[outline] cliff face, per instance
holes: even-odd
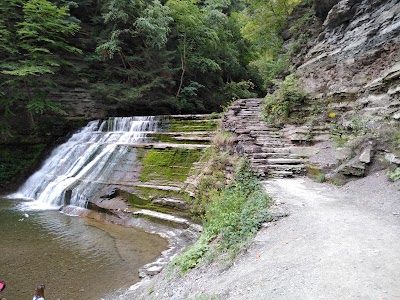
[[[377,1],[365,0],[352,5],[351,1],[345,0],[338,3],[331,9],[324,22],[324,29],[315,45],[307,54],[306,61],[299,69],[308,92],[321,93],[326,96],[342,94],[354,95],[357,99],[356,103],[358,107],[368,110],[370,115],[382,115],[383,111],[376,107],[392,106],[399,99],[396,90],[399,82],[400,40],[400,5],[397,0],[389,1]],[[397,113],[399,109],[392,108],[385,111],[385,116],[389,115],[398,118]]]
[[[315,5],[317,15],[321,17],[323,21],[322,31],[306,55],[303,64],[298,68],[297,72],[306,92],[314,96],[321,106],[321,111],[324,116],[320,115],[316,119],[326,121],[326,131],[336,130],[335,134],[341,138],[348,134],[348,139],[360,138],[359,144],[350,146],[348,141],[339,147],[350,148],[345,150],[348,154],[344,156],[334,149],[334,165],[340,165],[336,171],[340,173],[349,166],[349,160],[352,168],[358,171],[350,171],[348,175],[364,175],[374,154],[381,158],[392,163],[398,161],[396,157],[399,145],[393,142],[397,135],[398,121],[400,117],[400,3],[396,0],[385,1],[381,0],[343,0],[341,1],[322,1]],[[359,158],[367,147],[371,158],[363,162]],[[331,7],[328,13],[325,12]]]

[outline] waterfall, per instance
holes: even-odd
[[[145,141],[147,132],[155,132],[157,128],[157,121],[155,117],[117,117],[102,121],[93,121],[72,136],[68,141],[54,149],[38,171],[33,174],[20,188],[16,193],[7,197],[32,200],[28,204],[31,209],[51,209],[58,208],[68,203],[75,206],[84,207],[88,200],[99,195],[99,191],[107,184],[129,184],[133,179],[128,177],[134,173],[134,166],[136,159],[136,150],[133,146],[137,143]]]

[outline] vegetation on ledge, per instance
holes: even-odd
[[[263,222],[269,220],[268,208],[269,202],[269,198],[265,193],[259,181],[253,174],[249,166],[249,161],[243,158],[238,162],[234,178],[228,185],[218,189],[215,188],[207,192],[209,199],[204,205],[205,213],[204,211],[203,222],[204,230],[197,242],[191,246],[173,262],[173,266],[177,267],[182,274],[195,267],[200,263],[212,260],[221,255],[229,260],[233,259],[240,251],[246,247],[253,238]]]

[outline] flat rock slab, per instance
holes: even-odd
[[[189,227],[191,223],[188,220],[171,215],[163,213],[150,210],[142,209],[131,213],[135,216],[144,217],[149,217],[152,219],[157,219],[163,221],[174,223],[179,225],[183,225],[185,227]]]

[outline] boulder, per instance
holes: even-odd
[[[354,7],[355,2],[358,2],[355,0],[343,0],[338,3],[332,7],[332,8],[329,12],[324,22],[324,26],[326,26],[332,28],[336,27],[342,24],[351,20],[354,15],[355,10]]]
[[[391,153],[387,153],[386,155],[385,153],[385,160],[386,160],[390,163],[397,164],[395,165],[400,165],[400,157],[395,155],[396,154]]]
[[[340,147],[335,150],[335,158],[338,160],[343,160],[348,159],[350,158],[352,154],[352,150],[350,148],[346,147]]]
[[[105,195],[100,196],[100,198],[105,199],[112,199],[118,196],[119,194],[119,189],[115,188],[110,188],[112,189],[109,189]]]
[[[364,149],[364,150],[359,157],[359,161],[363,163],[366,163],[367,164],[371,162],[371,158],[372,150],[371,148],[368,148]]]
[[[339,173],[345,175],[347,175],[361,177],[365,175],[365,163],[358,161],[360,160],[356,157],[347,163],[339,167],[338,172]]]

